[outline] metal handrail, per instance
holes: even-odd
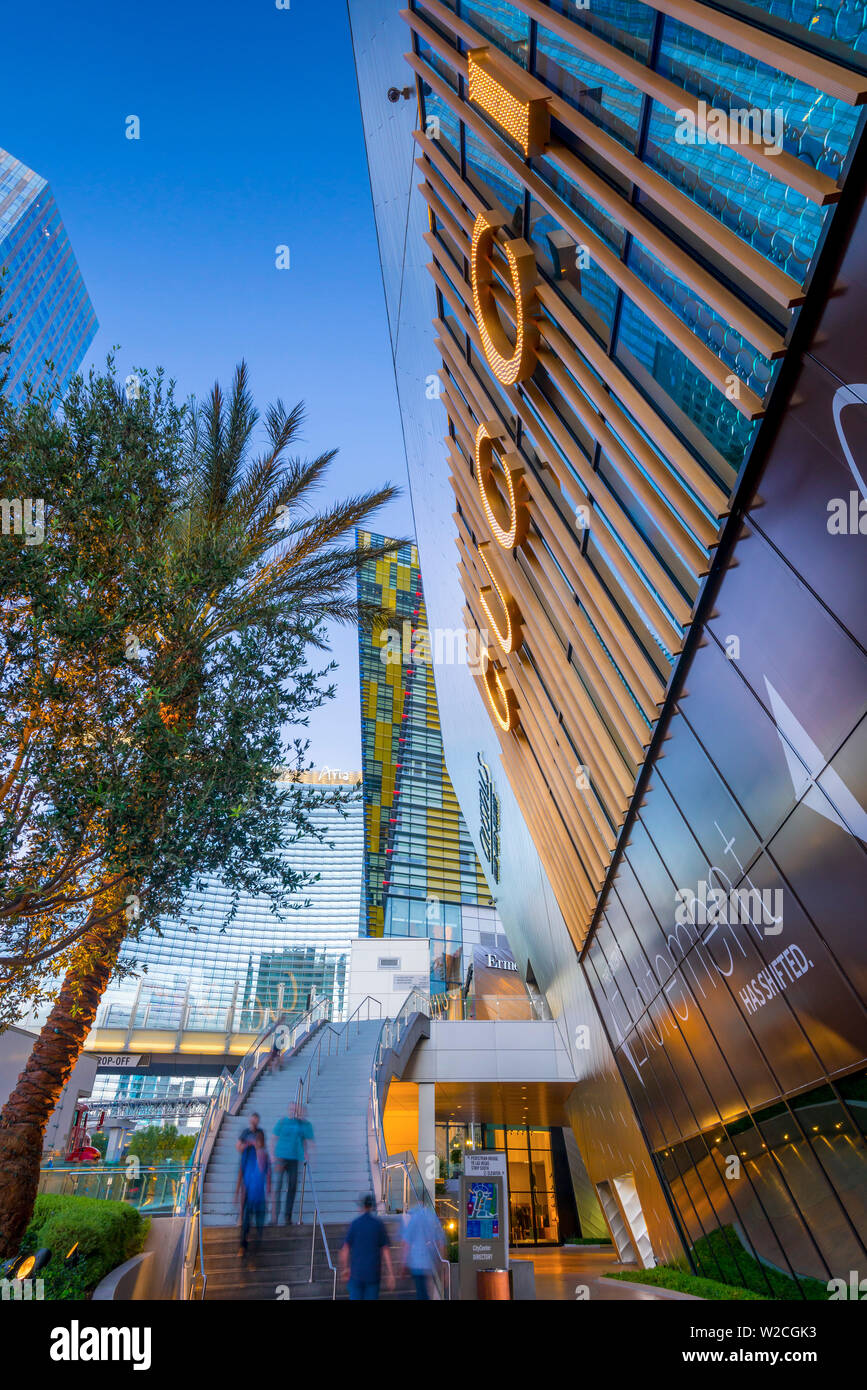
[[[314,1207],[314,1217],[312,1225],[312,1231],[309,1284],[313,1282],[316,1232],[318,1224],[328,1265],[333,1274],[332,1289],[332,1301],[336,1300],[337,1269],[332,1260],[326,1233],[319,1206],[313,1175],[308,1162],[305,1158],[303,1168],[299,1220],[299,1224],[303,1224],[303,1213],[306,1179],[309,1171],[311,1189],[313,1193]]]
[[[189,1178],[183,1200],[178,1202],[174,1211],[186,1217],[183,1246],[184,1254],[181,1272],[181,1294],[184,1299],[191,1297],[195,1281],[197,1261],[201,1266],[202,1282],[201,1298],[204,1299],[207,1277],[204,1264],[203,1237],[201,1206],[205,1172],[215,1136],[223,1117],[235,1100],[240,1100],[247,1094],[258,1071],[263,1053],[272,1051],[269,1041],[279,1029],[289,1027],[290,1014],[283,1013],[258,1036],[232,1074],[224,1069],[205,1116],[190,1163]],[[289,1048],[296,1046],[296,1039],[304,1032],[324,1021],[330,1010],[330,1001],[323,998],[291,1024]],[[191,1239],[193,1223],[196,1223],[197,1242]],[[195,1251],[190,1265],[190,1248],[195,1245]]]
[[[374,1134],[376,1140],[378,1161],[383,1172],[389,1161],[385,1144],[379,1105],[378,1088],[376,1079],[385,1052],[398,1045],[411,1016],[419,1012],[431,1016],[431,998],[418,989],[411,989],[394,1019],[386,1019],[383,1023],[374,1053],[370,1076],[370,1102]]]
[[[451,1263],[442,1253],[434,1242],[428,1241],[427,1243],[433,1251],[440,1263],[445,1265],[447,1273],[446,1288],[446,1296],[445,1301],[451,1301]]]
[[[408,1187],[421,1205],[428,1205],[436,1216],[436,1207],[414,1159],[389,1157],[385,1144],[379,1100],[378,1075],[386,1052],[398,1046],[413,1016],[420,1012],[431,1018],[434,1011],[430,996],[414,988],[408,994],[394,1019],[386,1019],[383,1023],[372,1061],[370,1077],[369,1106],[380,1171],[380,1200],[387,1201],[387,1176],[391,1171],[402,1170],[404,1175],[404,1209],[408,1210],[407,1191]],[[436,1252],[439,1262],[447,1266],[448,1274],[444,1289],[440,1278],[439,1292],[447,1301],[451,1301],[451,1265],[432,1242],[428,1242]],[[416,1188],[409,1161],[419,1176],[420,1195]]]
[[[327,1034],[328,1040],[328,1056],[331,1056],[331,1037],[336,1035],[335,1055],[339,1055],[341,1037],[346,1037],[345,1051],[349,1051],[350,1024],[356,1019],[358,1033],[360,1029],[360,1014],[363,1007],[367,1005],[367,1022],[370,1018],[370,1003],[377,1004],[381,1018],[382,1006],[381,1000],[367,994],[339,1030],[330,1021],[324,1030],[312,1055],[307,1070],[299,1080],[296,1092],[296,1111],[309,1100],[314,1062],[316,1063],[316,1074],[319,1075],[321,1070],[321,1050]]]

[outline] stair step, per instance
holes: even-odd
[[[293,1298],[331,1298],[331,1276],[318,1230],[315,1244],[314,1283],[308,1282],[312,1236],[313,1186],[333,1259],[343,1241],[347,1227],[358,1214],[358,1195],[371,1187],[368,1142],[368,1105],[370,1069],[382,1022],[374,1020],[358,1029],[352,1024],[348,1037],[342,1035],[340,1049],[321,1054],[311,1077],[306,1111],[315,1133],[316,1161],[304,1189],[304,1226],[266,1225],[255,1253],[244,1264],[238,1254],[240,1237],[239,1214],[235,1199],[239,1160],[236,1143],[251,1114],[257,1112],[271,1150],[274,1125],[290,1111],[300,1077],[305,1077],[318,1040],[312,1038],[281,1072],[260,1075],[238,1115],[225,1116],[211,1153],[202,1193],[202,1215],[208,1299],[275,1299],[278,1286],[290,1284]],[[295,1211],[300,1210],[301,1184],[299,1180]]]

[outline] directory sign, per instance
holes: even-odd
[[[472,1181],[468,1184],[465,1211],[466,1236],[470,1238],[479,1238],[492,1239],[500,1235],[500,1216],[497,1199],[498,1195],[495,1183],[491,1181]]]
[[[508,1214],[505,1204],[505,1190],[503,1177],[490,1173],[483,1176],[464,1175],[461,1179],[460,1192],[459,1251],[461,1298],[473,1300],[477,1297],[477,1275],[480,1271],[508,1268]]]
[[[493,1150],[467,1150],[464,1155],[464,1172],[468,1177],[476,1179],[498,1176],[502,1178],[503,1186],[503,1220],[505,1224],[504,1235],[508,1246],[508,1189],[506,1156],[505,1151]]]

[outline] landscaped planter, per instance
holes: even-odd
[[[113,1270],[140,1255],[151,1223],[136,1208],[126,1203],[92,1198],[41,1193],[37,1198],[33,1214],[21,1249],[27,1254],[46,1247],[52,1251],[51,1259],[38,1276],[44,1283],[45,1300],[83,1300],[89,1298],[99,1283]]]

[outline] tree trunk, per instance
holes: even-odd
[[[45,1128],[91,1030],[101,998],[110,978],[129,924],[121,914],[85,936],[66,973],[57,1000],[0,1115],[0,1259],[16,1256],[32,1213],[37,1193]],[[102,900],[96,911],[102,914],[119,903]]]

